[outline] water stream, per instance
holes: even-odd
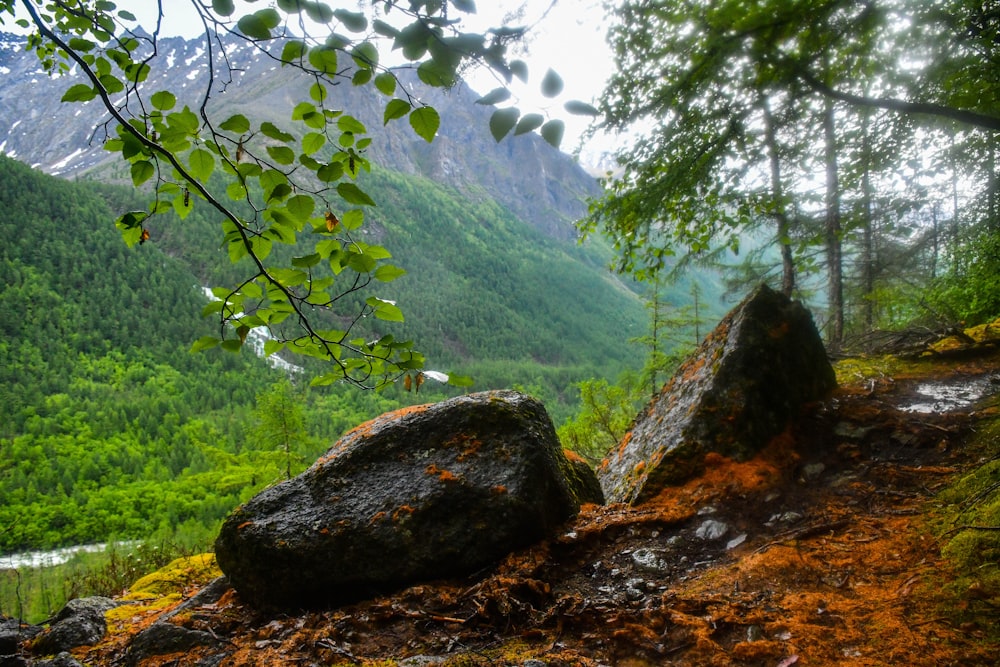
[[[956,379],[944,381],[925,382],[918,385],[915,390],[923,399],[901,408],[904,412],[925,414],[936,413],[942,413],[968,407],[983,398],[1000,390],[1000,385],[991,377]]]
[[[110,546],[106,543],[80,545],[45,551],[31,551],[0,555],[0,570],[45,567],[50,567],[66,563],[75,555],[79,553],[97,553],[105,551]],[[137,542],[115,542],[114,547],[125,547],[137,544]]]

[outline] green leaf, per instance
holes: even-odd
[[[394,40],[393,49],[401,48],[405,58],[411,61],[415,61],[421,58],[426,52],[428,48],[428,44],[433,35],[429,28],[419,21],[414,21],[396,34]]]
[[[266,339],[264,345],[264,356],[269,357],[285,348],[285,343],[281,341],[273,339]]]
[[[271,8],[267,8],[241,17],[237,23],[237,27],[243,34],[252,39],[257,40],[266,40],[272,37],[271,30],[279,26],[281,22],[281,18],[277,11]]]
[[[498,87],[491,91],[486,95],[476,100],[476,104],[491,106],[505,101],[511,97],[511,91],[504,87]]]
[[[82,84],[76,84],[67,89],[61,99],[62,102],[86,102],[94,99],[97,95],[95,89],[88,85]]]
[[[337,71],[337,53],[334,49],[321,45],[312,48],[309,52],[308,60],[311,66],[321,73],[332,74]]]
[[[374,200],[354,183],[344,182],[337,185],[337,192],[346,202],[353,205],[372,206],[376,205]],[[342,223],[346,225],[346,214],[342,219]]]
[[[212,0],[212,7],[214,12],[221,16],[226,17],[230,16],[234,13],[235,9],[233,0]]]
[[[496,142],[500,142],[515,126],[520,116],[520,111],[514,107],[496,110],[492,115],[489,122],[490,131]]]
[[[527,64],[521,60],[514,60],[509,63],[509,68],[512,74],[517,77],[523,82],[527,83],[529,74]]]
[[[449,88],[455,85],[457,78],[456,69],[449,64],[436,60],[429,60],[420,64],[417,71],[419,79],[431,87]]]
[[[287,209],[292,215],[301,220],[308,220],[313,213],[315,206],[315,200],[310,196],[301,194],[291,197],[286,204]]]
[[[472,387],[474,383],[473,377],[450,374],[448,376],[448,384],[457,387]]]
[[[341,218],[341,223],[346,230],[351,231],[359,228],[363,224],[364,218],[364,212],[359,209],[353,209],[344,213]]]
[[[364,32],[368,26],[368,21],[364,14],[359,12],[352,12],[345,9],[338,9],[333,11],[333,15],[351,32]]]
[[[68,45],[71,50],[79,52],[86,52],[95,48],[96,44],[89,40],[78,37],[73,37],[69,40]]]
[[[310,97],[318,103],[322,103],[327,98],[328,94],[327,88],[321,82],[315,82],[310,88]]]
[[[302,0],[277,0],[276,4],[279,9],[289,14],[296,14],[301,12],[303,8],[303,4]]]
[[[401,322],[405,320],[402,312],[393,302],[380,299],[376,297],[369,297],[365,302],[372,307],[376,318],[386,321]]]
[[[324,2],[304,2],[303,5],[308,17],[315,22],[323,24],[327,24],[331,22],[334,16],[334,12]]]
[[[172,205],[175,212],[181,220],[185,219],[193,209],[193,198],[190,192],[177,194],[173,199]]]
[[[343,165],[337,162],[332,162],[332,163],[324,165],[318,169],[317,176],[321,181],[329,183],[336,181],[343,177],[344,173]]]
[[[365,125],[360,121],[352,116],[346,114],[339,117],[337,123],[338,130],[355,134],[363,134],[367,131]]]
[[[263,122],[260,127],[262,133],[269,138],[286,143],[288,143],[294,140],[294,136],[282,130],[270,122]]]
[[[594,116],[598,116],[600,112],[593,105],[577,100],[570,100],[564,104],[565,111],[575,115]]]
[[[409,113],[412,107],[411,107],[410,103],[402,99],[394,99],[389,101],[386,105],[384,113],[384,125],[389,123],[392,120],[404,117]]]
[[[250,123],[247,117],[241,114],[236,114],[227,119],[220,124],[220,129],[237,134],[241,135],[249,131],[250,127]]]
[[[305,256],[292,258],[292,265],[301,269],[308,269],[319,264],[323,259],[319,253],[315,253]]]
[[[189,156],[189,162],[191,174],[194,178],[203,182],[207,182],[214,170],[215,162],[213,155],[209,151],[202,149],[194,149]]]
[[[195,341],[190,348],[190,352],[193,353],[213,348],[217,346],[222,342],[218,337],[212,336],[204,336]]]
[[[407,273],[404,269],[390,265],[382,265],[375,270],[374,277],[381,282],[390,282],[401,277]]]
[[[544,124],[541,129],[541,135],[545,141],[555,148],[559,148],[564,135],[565,128],[565,124],[562,120],[554,119]]]
[[[375,77],[374,82],[375,88],[387,96],[391,96],[394,94],[397,83],[396,76],[389,72],[384,72]]]
[[[369,42],[363,42],[355,47],[351,52],[351,55],[358,67],[368,69],[373,69],[378,65],[379,59],[379,54],[375,45]]]
[[[409,117],[409,121],[415,132],[429,143],[433,141],[440,126],[441,119],[437,111],[433,107],[425,106],[414,110]]]
[[[373,29],[375,33],[381,35],[381,36],[395,39],[399,34],[399,30],[393,26],[379,19],[375,19],[372,24]]]
[[[298,62],[306,54],[307,48],[304,42],[297,40],[292,40],[285,43],[281,56],[282,65]]]
[[[150,161],[144,160],[140,160],[133,163],[130,169],[132,179],[134,186],[138,186],[145,182],[154,176],[155,172],[155,167]]]
[[[167,111],[173,108],[176,104],[176,96],[172,93],[168,91],[160,91],[151,95],[150,102],[154,108],[161,111]]]
[[[514,130],[514,134],[515,136],[529,133],[542,126],[544,122],[544,118],[541,114],[534,113],[524,115],[518,122]]]
[[[303,152],[307,155],[311,155],[322,149],[328,139],[321,133],[312,132],[305,135],[302,141]]]
[[[552,98],[560,94],[565,86],[562,77],[550,68],[546,72],[541,85],[542,94],[546,97]]]

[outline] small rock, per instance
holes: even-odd
[[[0,656],[12,655],[17,653],[20,642],[34,637],[42,631],[42,627],[22,623],[17,619],[10,617],[0,616]]]
[[[70,600],[65,606],[52,620],[50,627],[35,638],[32,649],[36,654],[58,654],[79,646],[96,644],[103,638],[107,630],[105,612],[117,606],[116,602],[108,598],[95,596]]]
[[[817,462],[803,466],[802,473],[803,478],[807,481],[813,481],[817,479],[822,475],[826,468],[826,466],[822,463]]]
[[[638,578],[634,579],[631,579],[626,582],[625,591],[626,599],[633,602],[643,599],[646,594],[646,583],[643,579]]]
[[[433,665],[437,665],[445,662],[448,658],[444,656],[438,656],[416,655],[399,661],[398,663],[399,667],[427,667]]]
[[[74,658],[69,652],[61,652],[54,658],[38,661],[34,663],[34,667],[84,667],[81,663]]]
[[[871,426],[860,426],[846,422],[839,422],[834,428],[834,434],[839,437],[854,440],[862,440],[875,428]]]
[[[729,550],[733,549],[742,544],[746,541],[747,537],[747,533],[742,533],[742,534],[734,538],[727,542],[726,549]]]
[[[761,641],[764,637],[764,632],[762,628],[758,625],[752,625],[747,627],[746,634],[746,641],[751,642]]]
[[[696,530],[695,536],[704,540],[717,540],[724,536],[728,532],[729,527],[726,523],[712,519],[703,522]]]
[[[780,524],[792,524],[804,518],[804,515],[798,512],[792,511],[788,511],[786,512],[772,515],[765,524],[766,526],[771,527]]]
[[[670,566],[666,559],[667,552],[663,550],[644,548],[638,548],[630,555],[637,568],[656,574],[662,574],[670,570]]]
[[[194,648],[207,646],[220,649],[222,642],[209,633],[180,626],[164,621],[157,621],[134,638],[128,652],[128,665],[138,665],[150,657],[173,653],[189,651]]]

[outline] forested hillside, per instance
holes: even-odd
[[[147,242],[128,249],[111,221],[141,196],[132,190],[89,182],[73,183],[41,174],[9,158],[0,158],[0,224],[5,242],[0,252],[3,289],[0,293],[0,412],[2,457],[0,483],[0,551],[177,532],[204,534],[233,506],[282,474],[286,462],[282,453],[261,441],[256,399],[284,377],[250,353],[188,352],[193,341],[219,325],[199,315],[206,302],[201,285],[226,280],[232,269],[224,253],[205,241],[218,222],[198,211],[182,221],[164,215]],[[576,401],[574,383],[596,376],[610,377],[638,363],[642,350],[625,342],[645,328],[641,299],[605,271],[606,253],[547,238],[488,199],[472,204],[441,185],[413,176],[378,170],[368,178],[371,190],[385,193],[376,219],[381,242],[397,251],[395,261],[410,271],[384,294],[407,306],[409,316],[399,332],[421,341],[432,366],[473,376],[475,389],[521,385],[546,398],[557,421],[566,418]],[[323,390],[294,389],[302,422],[293,457],[296,471],[317,455],[343,431],[402,402],[426,401],[442,395],[428,382],[416,396],[397,387],[378,394],[336,386]]]

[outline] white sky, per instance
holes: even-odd
[[[526,86],[516,79],[512,88],[514,97],[504,105],[518,106],[523,113],[541,112],[553,118],[561,118],[567,123],[562,148],[569,153],[577,149],[580,137],[590,122],[589,118],[570,115],[561,106],[571,98],[593,103],[599,96],[612,70],[611,51],[605,40],[605,12],[603,0],[557,0],[549,10],[550,0],[477,0],[478,13],[469,29],[481,29],[500,25],[506,13],[525,5],[525,17],[514,25],[537,24],[527,43],[527,52],[519,56],[528,62],[531,78]],[[190,0],[165,0],[162,34],[194,37],[201,27],[193,18]],[[146,28],[151,30],[155,24],[157,3],[153,0],[117,0],[118,8],[130,10]],[[550,67],[560,74],[566,84],[563,93],[555,99],[544,98],[538,91],[541,79]],[[476,91],[484,94],[500,84],[489,75],[482,72],[467,75],[468,82]],[[363,7],[371,7],[371,0],[327,0],[328,5],[356,11]],[[599,141],[581,149],[581,159],[584,164],[595,164],[599,159]],[[262,2],[237,0],[237,11],[242,6],[254,11],[267,5]]]

